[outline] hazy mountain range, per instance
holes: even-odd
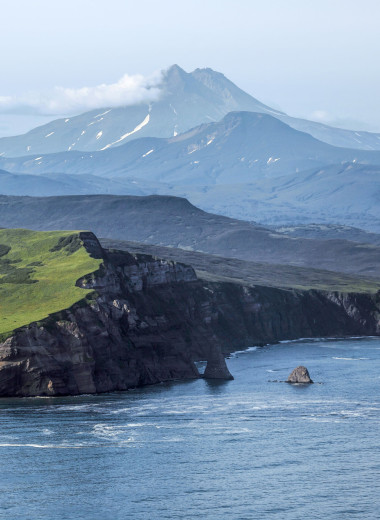
[[[221,74],[208,69],[200,69],[187,73],[177,66],[172,66],[164,75],[161,98],[150,105],[139,105],[94,111],[64,120],[55,121],[21,136],[0,139],[0,193],[7,195],[38,195],[103,194],[134,195],[167,194],[185,197],[204,210],[237,218],[274,225],[313,223],[329,223],[353,226],[380,233],[380,135],[363,132],[352,132],[292,118],[263,104],[240,89]]]
[[[219,122],[205,124],[172,138],[146,138],[136,139],[118,147],[98,152],[67,152],[19,158],[0,158],[0,166],[12,174],[0,173],[1,193],[9,195],[46,195],[104,193],[137,195],[158,194],[181,195],[205,210],[247,220],[253,220],[268,224],[315,222],[336,223],[359,227],[376,232],[380,231],[379,197],[380,191],[380,152],[334,147],[290,127],[270,115],[247,112],[231,112]]]
[[[102,150],[118,146],[136,138],[145,137],[173,137],[203,123],[218,121],[231,111],[249,111],[269,114],[281,120],[294,128],[308,133],[318,139],[336,146],[373,150],[380,150],[380,135],[361,131],[352,131],[335,128],[319,123],[290,117],[282,112],[267,106],[243,91],[221,74],[210,69],[197,69],[188,74],[176,64],[164,73],[161,88],[162,94],[159,100],[150,104],[144,104],[115,108],[105,107],[76,116],[57,120],[37,128],[21,136],[0,138],[0,155],[12,157],[36,154],[75,150],[85,151]]]

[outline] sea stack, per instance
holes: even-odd
[[[307,368],[303,366],[297,366],[291,373],[288,378],[287,382],[290,383],[298,383],[309,384],[313,383],[312,379],[311,379]]]
[[[220,347],[212,346],[214,347],[210,349],[210,353],[207,361],[207,365],[203,377],[207,379],[234,380],[234,378],[231,374],[228,368],[223,354]]]

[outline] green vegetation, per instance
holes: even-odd
[[[11,247],[1,244],[0,245],[0,257],[4,256],[9,252],[10,248]]]
[[[68,308],[85,297],[92,292],[75,286],[77,280],[82,277],[97,270],[102,260],[91,258],[82,244],[78,233],[57,231],[51,232],[37,232],[20,229],[0,229],[0,337],[7,337],[14,329],[45,318],[50,314]]]

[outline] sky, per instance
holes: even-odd
[[[96,107],[132,103],[155,95],[160,76],[160,71],[176,63],[187,71],[200,67],[210,67],[223,73],[241,88],[260,100],[293,116],[311,119],[357,130],[380,131],[380,69],[379,65],[380,45],[378,26],[380,19],[380,0],[109,0],[1,0],[2,28],[0,36],[1,62],[0,103],[0,136],[17,134],[60,116],[76,114]]]

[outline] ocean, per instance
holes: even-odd
[[[226,362],[235,380],[222,382],[202,380],[166,383],[121,393],[59,398],[0,399],[0,517],[8,520],[81,519],[185,520],[312,519],[342,519],[379,520],[380,513],[380,338],[354,338],[350,339],[307,339],[259,348],[252,347],[232,355]],[[296,366],[301,364],[307,366],[315,385],[290,385],[282,382]]]

